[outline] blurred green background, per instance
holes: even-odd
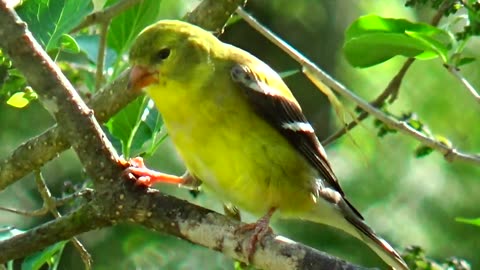
[[[453,255],[468,260],[474,269],[480,265],[480,228],[456,222],[455,217],[475,218],[480,216],[480,167],[458,162],[447,163],[440,154],[434,153],[423,158],[414,158],[414,149],[420,145],[414,139],[398,134],[378,138],[371,118],[350,133],[326,147],[332,165],[352,203],[362,212],[368,224],[400,250],[410,245],[422,246],[431,258],[442,260]],[[414,10],[404,7],[404,1],[398,0],[382,1],[280,0],[275,1],[259,0],[249,2],[246,10],[334,77],[367,100],[371,100],[381,93],[406,59],[397,57],[381,65],[365,69],[355,69],[348,65],[342,54],[343,33],[350,23],[360,16],[373,13],[382,16],[429,22],[434,13],[429,9]],[[480,108],[471,96],[447,71],[439,60],[415,62],[402,83],[399,99],[388,109],[394,114],[412,112],[435,133],[449,138],[459,149],[474,153],[480,149]],[[115,227],[84,234],[79,237],[93,256],[95,269],[233,269],[233,262],[223,255],[169,236],[151,232],[139,226],[120,225]],[[353,262],[368,266],[383,265],[376,255],[362,243],[344,233],[325,226],[296,220],[277,220],[272,224],[277,233]],[[7,106],[2,98],[0,105],[0,159],[6,157],[22,142],[40,133],[55,122],[37,101],[22,110]],[[341,124],[324,96],[299,72],[286,80],[322,139],[338,129]],[[296,63],[240,20],[227,28],[221,39],[251,52],[280,72],[298,69]],[[87,180],[73,152],[69,150],[43,168],[44,175],[54,194],[60,196],[66,182],[81,186]],[[0,206],[24,209],[34,209],[42,206],[32,176],[28,176],[0,193]],[[168,139],[147,162],[149,166],[170,173],[182,174],[184,169]],[[162,0],[156,18],[180,18],[200,1]],[[50,217],[28,218],[5,212],[0,212],[0,226],[14,226],[20,229],[27,229],[46,221]],[[160,185],[162,190],[204,206],[221,211],[222,207],[218,201],[203,194],[193,197],[188,191]],[[84,269],[75,249],[69,244],[64,252],[59,269]],[[464,67],[461,72],[476,88],[480,89],[479,65],[477,61]],[[467,52],[478,58],[479,39],[470,41]],[[353,104],[344,103],[352,111]],[[244,216],[248,222],[254,217]]]

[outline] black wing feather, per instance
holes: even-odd
[[[308,123],[308,121],[297,104],[281,96],[272,95],[268,95],[268,90],[263,91],[258,91],[251,88],[252,84],[256,84],[256,87],[265,87],[266,82],[262,82],[258,76],[247,67],[242,65],[235,65],[231,71],[232,80],[237,83],[243,91],[249,101],[253,106],[254,110],[284,136],[293,147],[298,150],[319,173],[322,178],[343,197],[344,193],[340,186],[336,177],[332,170],[328,161],[322,152],[322,147],[315,133],[313,132],[297,131],[285,128],[282,125],[286,123]]]

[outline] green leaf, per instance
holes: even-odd
[[[56,269],[58,265],[59,261],[65,245],[69,241],[63,241],[52,245],[41,251],[28,256],[22,263],[21,270],[36,270],[41,268],[44,264],[48,264],[50,267],[47,269]]]
[[[80,23],[80,22],[86,15],[92,11],[93,5],[91,1],[87,0],[57,0],[53,1],[49,0],[37,0],[33,1],[27,1],[17,9],[17,12],[24,21],[28,23],[28,28],[47,51],[58,48],[60,44],[59,41],[62,37],[62,35],[67,33]]]
[[[166,135],[161,133],[163,126],[163,120],[158,112],[154,107],[153,101],[146,97],[140,97],[131,103],[116,115],[108,121],[109,122],[105,125],[113,137],[119,140],[122,146],[122,153],[126,158],[139,155],[151,155],[165,139]]]
[[[135,131],[138,127],[138,122],[140,121],[141,113],[144,107],[144,97],[139,97],[119,112],[113,117],[105,124],[111,134],[121,142],[122,146],[122,153],[126,158],[130,157],[130,148],[132,139]]]
[[[26,106],[32,101],[38,99],[38,97],[37,93],[33,91],[32,87],[26,86],[23,92],[18,92],[14,94],[7,100],[7,104],[17,108],[22,108]]]
[[[453,143],[447,138],[443,136],[439,135],[435,135],[435,139],[442,144],[446,146],[451,148],[452,146],[453,148]]]
[[[25,93],[23,92],[18,92],[14,94],[13,94],[7,101],[6,103],[11,106],[17,108],[23,108],[29,104],[30,102],[30,100],[29,99],[25,97]]]
[[[25,77],[16,69],[15,68],[11,68],[6,71],[6,79],[4,76],[4,82],[1,86],[0,95],[4,95],[5,94],[10,95],[11,93],[18,92],[25,87],[26,81]]]
[[[148,149],[146,149],[144,156],[149,156],[153,155],[161,144],[168,136],[166,133],[161,133],[163,126],[163,119],[159,112],[154,108],[154,104],[152,100],[150,100],[148,106],[148,113],[144,121],[146,125],[150,128],[151,134],[151,142]]]
[[[463,218],[458,217],[454,220],[458,222],[474,225],[477,226],[480,226],[480,218],[473,219]]]
[[[418,131],[422,131],[423,125],[423,123],[417,119],[415,118],[412,118],[408,119],[407,123],[413,128]]]
[[[160,11],[161,1],[157,0],[145,0],[134,6],[113,19],[109,28],[107,38],[107,42],[110,48],[114,49],[118,55],[122,55],[130,48],[131,44],[136,37],[145,27],[159,19]],[[116,2],[115,0],[108,0],[106,7]]]
[[[88,59],[93,63],[97,64],[98,53],[99,35],[80,35],[75,38],[78,43],[81,51],[86,53]],[[105,69],[112,67],[115,62],[117,55],[115,51],[107,46],[105,62]]]
[[[62,50],[72,53],[78,53],[80,52],[80,48],[79,45],[73,37],[68,34],[62,34],[59,40],[59,44],[58,47]]]
[[[423,42],[425,46],[430,48],[430,50],[426,50],[421,54],[416,56],[417,59],[422,60],[427,60],[435,58],[439,55],[441,57],[443,62],[446,63],[448,59],[448,55],[449,47],[437,40],[421,32],[405,31],[407,35],[414,38],[420,42]]]
[[[376,15],[368,15],[359,18],[349,26],[345,34],[344,52],[347,60],[354,66],[359,67],[367,67],[381,63],[390,59],[395,56],[400,55],[408,57],[416,57],[420,59],[431,59],[440,56],[446,62],[450,39],[449,35],[444,31],[427,24],[419,23],[413,23],[403,19],[397,19],[383,18]]]
[[[477,59],[473,57],[463,57],[465,58],[461,58],[456,65],[456,67],[459,67],[473,62]]]
[[[414,154],[416,158],[421,158],[426,156],[433,152],[433,148],[423,145],[420,146],[415,149],[415,150]]]

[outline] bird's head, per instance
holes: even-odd
[[[211,34],[196,26],[184,22],[172,20],[162,20],[148,27],[141,32],[133,44],[129,54],[129,60],[132,67],[129,85],[134,89],[140,89],[148,86],[152,84],[158,84],[165,80],[188,80],[190,74],[193,74],[196,67],[209,62],[211,47],[220,42]]]

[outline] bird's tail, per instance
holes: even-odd
[[[346,231],[361,240],[365,243],[383,260],[392,267],[397,270],[408,270],[409,268],[401,257],[390,244],[380,237],[362,220],[356,217],[352,218],[346,215],[345,220],[353,226],[356,232]]]
[[[337,202],[334,208],[329,217],[325,217],[326,212],[318,213],[317,218],[312,220],[313,221],[320,222],[341,229],[365,243],[383,260],[392,267],[397,270],[410,270],[399,254],[395,251],[393,247],[375,233],[363,220],[363,218],[357,210],[343,197],[341,200]]]

